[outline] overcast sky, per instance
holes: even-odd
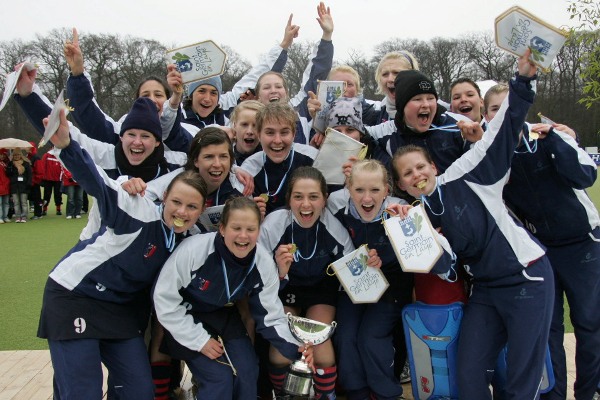
[[[32,40],[36,33],[43,35],[54,28],[75,27],[82,33],[109,33],[155,39],[167,46],[182,46],[209,39],[232,48],[253,64],[259,55],[281,40],[289,14],[294,13],[293,22],[301,27],[298,40],[318,40],[322,33],[316,21],[318,1],[296,0],[196,0],[179,2],[159,0],[30,0],[26,2],[0,0],[2,12],[0,27],[0,41],[8,41],[17,39]],[[336,60],[346,60],[349,50],[356,50],[370,56],[375,45],[392,38],[415,38],[426,40],[437,36],[456,38],[470,32],[493,31],[495,17],[516,4],[517,0],[453,0],[449,1],[427,0],[418,1],[394,0],[331,0],[325,3],[330,6],[335,26],[333,37]],[[520,6],[545,21],[557,27],[570,25],[567,0],[518,0]]]

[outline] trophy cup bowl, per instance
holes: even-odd
[[[337,325],[335,321],[330,324],[292,315],[291,313],[287,313],[288,325],[293,336],[306,345],[310,343],[317,345],[326,341],[331,337]],[[291,364],[283,385],[283,389],[284,393],[294,396],[309,396],[312,385],[312,370],[305,361],[304,354],[301,359],[296,361]]]

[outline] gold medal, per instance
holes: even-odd
[[[291,244],[291,249],[288,251],[293,254],[297,251],[297,245],[294,243]]]
[[[258,196],[261,197],[265,202],[266,204],[269,200],[269,195],[265,193],[263,193]]]
[[[531,140],[535,140],[539,139],[539,133],[534,131],[530,131],[529,134],[529,139]]]
[[[234,305],[234,304],[233,302],[229,302],[224,305],[226,307],[230,307]]]
[[[184,220],[180,218],[174,218],[173,223],[174,226],[180,228],[184,226]]]
[[[422,189],[426,187],[427,181],[425,181],[425,180],[420,182],[416,185],[418,189]]]

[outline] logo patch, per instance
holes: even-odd
[[[427,81],[420,81],[418,85],[420,89],[424,91],[428,91],[432,89],[432,85]]]
[[[205,291],[209,288],[210,284],[210,281],[206,279],[202,278],[199,278],[199,290],[201,291]]]
[[[152,244],[153,243],[148,243],[145,250],[144,254],[144,258],[149,258],[153,256],[156,250],[156,245]]]

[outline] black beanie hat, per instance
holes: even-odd
[[[420,94],[433,94],[437,99],[438,95],[432,80],[418,70],[405,70],[399,72],[395,79],[395,100],[396,110],[395,123],[397,127],[403,126],[404,108],[411,98]]]
[[[148,98],[140,97],[134,103],[121,126],[120,135],[122,136],[128,129],[139,129],[147,131],[154,135],[159,142],[162,141],[162,130],[159,119],[157,108],[154,102]]]

